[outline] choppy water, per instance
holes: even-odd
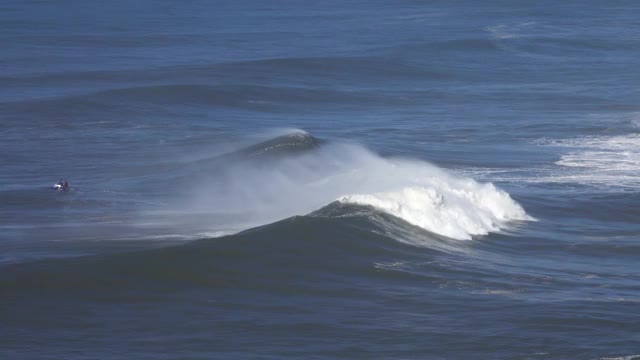
[[[396,1],[303,3],[299,2],[151,1],[98,3],[71,1],[7,1],[0,3],[0,357],[10,359],[404,358],[409,359],[640,359],[640,93],[640,6],[635,2],[440,2]],[[71,182],[69,193],[49,188],[62,177]]]

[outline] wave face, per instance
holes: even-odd
[[[415,160],[381,157],[358,145],[343,143],[325,143],[320,147],[321,141],[302,131],[296,131],[232,153],[233,158],[239,154],[246,156],[245,160],[226,166],[219,163],[215,166],[200,164],[200,171],[208,174],[207,169],[215,168],[219,176],[195,182],[188,200],[177,206],[184,211],[206,211],[215,212],[219,209],[238,214],[250,214],[254,222],[264,223],[295,215],[306,214],[334,201],[373,207],[436,234],[456,239],[470,239],[474,235],[483,235],[498,231],[511,221],[531,220],[522,207],[503,191],[490,184],[480,184],[471,179],[452,175],[432,164]],[[257,163],[253,159],[266,154],[279,156]]]
[[[35,264],[20,264],[11,266],[12,271],[0,273],[0,284],[8,291],[15,292],[38,288],[68,296],[67,291],[76,294],[94,290],[104,294],[119,290],[133,292],[137,286],[146,287],[154,283],[163,289],[193,285],[215,288],[238,287],[249,289],[271,286],[277,291],[279,281],[290,282],[294,270],[303,273],[314,271],[349,274],[354,271],[376,274],[370,266],[371,257],[382,258],[406,251],[420,239],[422,246],[427,238],[439,252],[447,248],[447,241],[407,224],[401,220],[370,208],[364,208],[335,202],[309,215],[292,217],[244,231],[237,234],[195,241],[183,245],[121,254],[84,257],[62,260],[48,260]],[[43,267],[49,270],[41,274]],[[109,296],[118,296],[117,292]]]

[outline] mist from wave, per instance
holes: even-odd
[[[263,224],[296,215],[304,215],[335,201],[376,208],[435,234],[457,239],[470,239],[475,235],[483,235],[503,229],[512,221],[531,220],[522,207],[505,192],[490,184],[479,183],[469,178],[455,176],[436,166],[423,161],[399,158],[384,158],[356,144],[344,142],[323,142],[302,131],[295,131],[251,147],[251,151],[241,150],[245,160],[228,162],[213,159],[198,162],[195,176],[191,176],[189,190],[169,206],[178,214],[190,213],[225,214],[236,214],[238,218],[251,224]],[[286,150],[275,157],[264,158],[265,154],[274,155],[275,150]]]

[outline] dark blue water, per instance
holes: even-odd
[[[640,359],[640,90],[640,5],[634,1],[594,2],[432,1],[305,2],[199,1],[6,1],[0,3],[0,355],[1,359],[281,359],[285,358],[510,359]],[[51,189],[60,178],[70,181],[70,192]]]

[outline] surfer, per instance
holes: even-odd
[[[70,188],[67,180],[65,179],[60,179],[59,182],[52,186],[54,187],[51,187],[55,190],[61,190],[66,192],[70,190]]]

